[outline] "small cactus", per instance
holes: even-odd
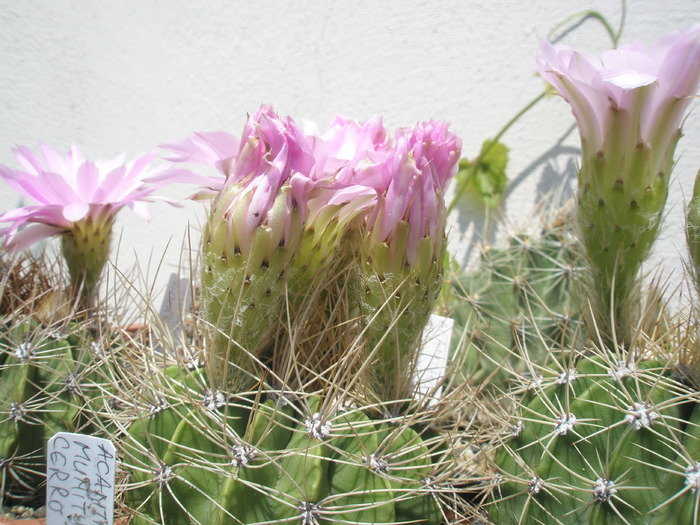
[[[493,523],[552,523],[583,524],[624,523],[629,524],[662,523],[661,516],[673,516],[673,523],[696,523],[698,518],[697,481],[695,476],[700,442],[700,427],[698,423],[697,393],[673,377],[669,365],[659,361],[604,354],[573,356],[567,365],[539,369],[527,384],[511,427],[494,456],[501,478],[488,511]],[[677,522],[681,514],[689,519]]]
[[[451,280],[451,287],[442,308],[456,320],[456,331],[462,330],[462,338],[455,338],[452,359],[466,382],[505,389],[509,380],[527,371],[528,362],[544,363],[551,356],[570,347],[579,334],[579,316],[575,294],[576,278],[582,261],[578,247],[566,224],[553,223],[545,227],[539,235],[513,235],[503,247],[488,247],[484,249],[476,266],[466,273],[457,273]]]

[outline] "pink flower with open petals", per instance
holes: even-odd
[[[155,153],[144,153],[126,164],[124,155],[105,161],[88,161],[76,146],[72,146],[66,154],[62,155],[46,144],[40,144],[40,156],[23,146],[17,147],[13,152],[22,169],[14,169],[0,164],[0,174],[7,184],[34,203],[0,215],[0,222],[9,223],[8,227],[0,231],[8,248],[21,250],[34,242],[71,229],[75,223],[90,217],[99,217],[101,222],[111,219],[123,207],[128,207],[144,219],[151,219],[147,203],[156,200],[168,200],[152,194],[165,183],[152,183],[149,179],[157,174],[149,166],[155,157]]]
[[[151,219],[147,203],[157,200],[172,201],[153,195],[167,180],[156,181],[158,173],[150,167],[155,153],[145,153],[126,163],[124,155],[105,161],[88,161],[76,146],[72,146],[66,154],[61,154],[46,144],[39,144],[40,155],[23,146],[16,147],[13,154],[21,166],[18,170],[0,164],[0,175],[8,185],[33,202],[27,206],[1,214],[0,223],[10,224],[0,231],[0,237],[8,249],[20,250],[39,240],[62,233],[63,251],[75,290],[82,289],[81,293],[86,299],[85,306],[90,306],[101,273],[108,256],[112,225],[116,213],[126,206],[145,219]]]
[[[575,50],[563,45],[553,45],[546,41],[541,41],[536,66],[543,78],[555,87],[571,106],[579,127],[584,154],[595,154],[606,148],[633,148],[639,143],[651,145],[657,152],[657,157],[663,158],[700,83],[700,22],[688,30],[664,36],[649,52],[640,43],[628,44],[604,53],[601,59],[587,53]],[[625,117],[624,122],[618,122],[621,112]]]

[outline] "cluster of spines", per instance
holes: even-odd
[[[669,519],[677,523],[699,523],[700,515],[697,471],[700,449],[700,411],[697,407],[698,393],[675,378],[670,367],[661,362],[606,353],[574,356],[567,366],[534,367],[530,380],[513,397],[520,410],[494,453],[499,478],[489,510],[491,518],[495,523],[662,523]]]
[[[485,247],[477,264],[469,272],[452,277],[452,304],[446,307],[456,321],[456,330],[462,329],[462,335],[453,351],[453,358],[463,370],[464,379],[474,384],[486,383],[501,389],[507,388],[508,382],[526,371],[530,361],[542,363],[571,346],[580,333],[578,306],[574,297],[581,261],[576,242],[568,228],[561,226],[545,227],[539,235],[516,235],[503,247]]]
[[[43,497],[43,485],[46,474],[46,441],[58,432],[91,432],[95,430],[93,422],[99,410],[96,399],[102,398],[101,391],[107,388],[103,375],[107,357],[106,342],[90,337],[90,331],[78,323],[63,323],[46,327],[30,319],[3,326],[0,344],[0,461],[4,483],[4,499],[6,503],[17,502],[41,504]]]
[[[448,444],[448,434],[431,429],[429,414],[380,419],[381,410],[360,409],[356,403],[345,403],[337,396],[268,390],[236,394],[215,390],[203,369],[174,366],[158,374],[140,394],[132,391],[133,399],[124,399],[132,420],[124,437],[124,468],[131,473],[126,495],[129,506],[135,510],[135,523],[169,523],[182,518],[194,523],[263,523],[278,520],[298,520],[302,523],[333,522],[384,523],[405,522],[441,524],[444,520],[443,493],[449,492],[457,467]]]

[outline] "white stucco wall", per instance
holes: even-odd
[[[585,9],[597,9],[618,25],[621,5],[609,0],[550,0],[482,2],[460,0],[429,2],[423,0],[254,2],[223,0],[32,1],[0,0],[0,163],[17,166],[10,149],[17,144],[35,145],[41,140],[63,150],[75,142],[92,158],[108,158],[124,151],[131,155],[197,131],[224,129],[238,134],[247,114],[263,102],[274,104],[280,113],[316,121],[323,129],[336,112],[362,120],[380,114],[389,128],[431,118],[449,120],[463,140],[463,156],[474,157],[485,139],[491,137],[544,87],[533,67],[538,39],[568,16]],[[505,208],[514,223],[521,223],[533,206],[537,195],[575,178],[578,137],[568,105],[559,98],[543,101],[502,138],[511,149],[509,173],[511,184]],[[205,209],[200,203],[188,203],[181,210],[155,204],[149,225],[124,210],[116,223],[121,242],[117,266],[127,272],[137,257],[146,281],[160,289],[177,267],[188,224],[195,245]],[[682,225],[683,204],[700,164],[700,114],[696,103],[679,147],[667,218],[654,258],[668,271],[680,277],[680,255],[685,253]],[[628,7],[623,41],[638,40],[649,46],[667,32],[687,28],[699,18],[695,0],[631,0]],[[454,214],[451,227],[452,251],[464,262],[471,242],[485,230],[482,211],[465,206]],[[588,19],[569,32],[562,41],[598,53],[611,45],[599,23]],[[0,182],[0,212],[21,205],[21,201]],[[185,198],[188,188],[171,188],[170,196]]]

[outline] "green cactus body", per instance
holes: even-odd
[[[373,388],[379,399],[386,400],[404,399],[411,396],[413,387],[411,370],[414,365],[423,329],[435,307],[442,284],[445,242],[436,244],[432,238],[421,239],[418,251],[418,263],[410,265],[406,262],[405,257],[409,226],[408,222],[402,221],[398,225],[391,243],[374,243],[370,249],[365,246],[369,243],[362,243],[361,266],[361,277],[358,283],[361,311],[364,321],[366,351],[376,363],[374,367]]]
[[[9,329],[0,342],[1,361],[0,370],[0,453],[3,473],[6,502],[23,502],[40,504],[43,497],[42,489],[46,471],[45,443],[57,432],[92,432],[91,419],[96,408],[93,400],[99,392],[98,358],[85,341],[76,334],[55,336],[32,322],[27,322]]]
[[[514,236],[505,247],[485,249],[477,266],[467,273],[456,275],[452,281],[452,302],[444,307],[456,321],[456,332],[463,331],[464,338],[455,338],[452,359],[458,366],[465,380],[473,384],[487,383],[492,388],[506,389],[509,379],[528,371],[529,362],[543,363],[559,351],[570,348],[577,334],[579,316],[574,298],[575,275],[580,258],[570,234],[562,228],[551,228],[538,237]]]
[[[700,522],[700,404],[694,403],[688,420],[682,424],[683,433],[680,442],[676,443],[678,454],[668,471],[663,481],[660,499],[662,503],[652,512],[648,523],[652,525],[683,524],[695,524]]]
[[[686,412],[693,407],[693,396],[686,387],[676,381],[662,363],[651,361],[614,362],[598,357],[584,357],[574,369],[549,369],[540,380],[534,380],[522,401],[521,413],[513,425],[513,433],[497,451],[495,461],[503,477],[495,493],[495,500],[489,508],[489,515],[495,523],[644,524],[671,509],[673,495],[668,494],[669,476],[694,453],[691,446],[683,448],[682,443],[689,440],[695,442],[700,434],[695,423],[687,425],[683,421]]]
[[[410,428],[371,420],[363,411],[355,409],[325,417],[321,398],[313,395],[290,403],[280,397],[256,401],[241,395],[219,393],[217,403],[211,402],[212,396],[205,373],[172,368],[167,370],[142,407],[141,414],[131,425],[125,447],[124,464],[132,476],[126,500],[136,513],[134,523],[198,523],[210,525],[289,522],[314,523],[393,523],[398,522],[441,523],[440,507],[425,484],[433,471],[430,454],[421,437]]]

